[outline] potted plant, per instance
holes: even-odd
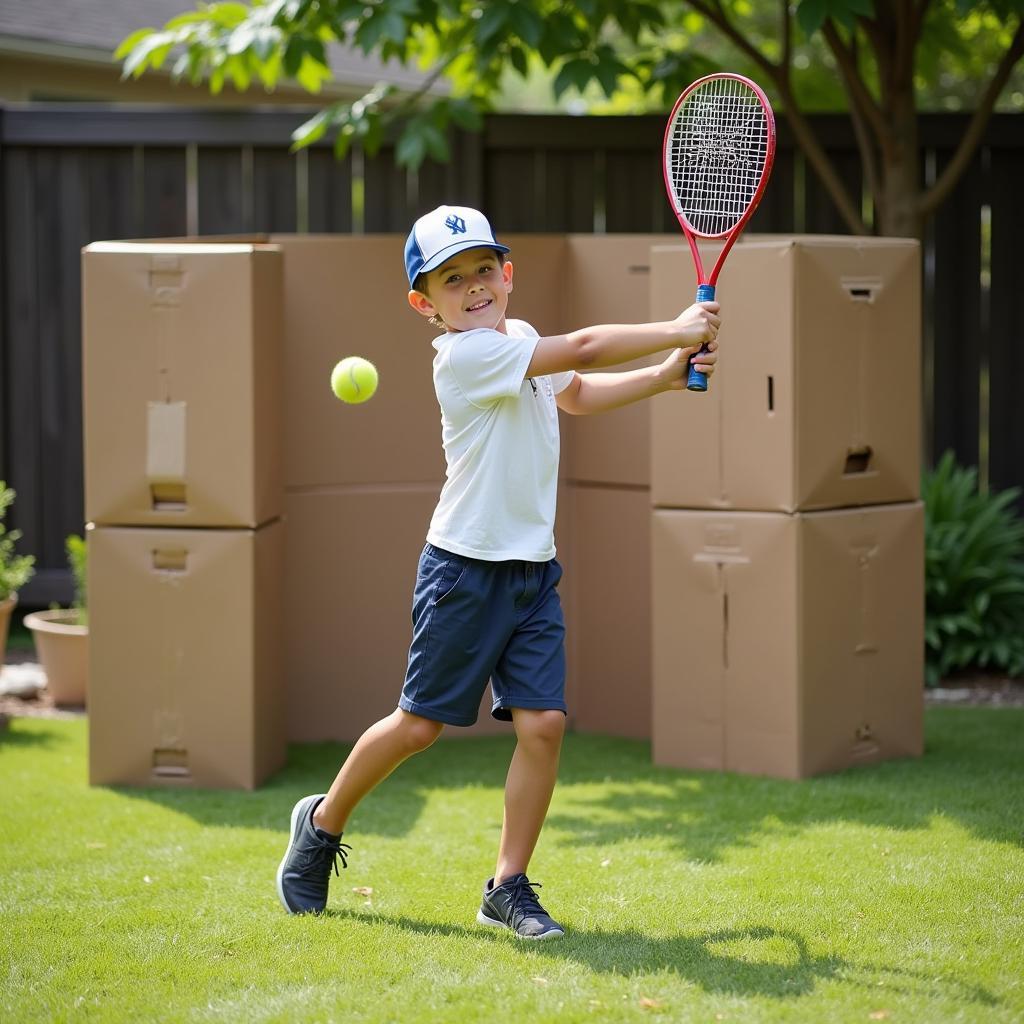
[[[47,687],[56,705],[85,705],[87,688],[88,639],[86,587],[87,563],[87,545],[79,535],[70,535],[66,540],[65,547],[74,582],[74,600],[71,608],[52,608],[47,611],[34,612],[25,617],[24,623],[32,632],[40,662],[47,678]]]
[[[17,604],[17,592],[34,574],[34,560],[32,556],[14,554],[14,546],[20,535],[20,531],[7,531],[4,522],[7,510],[12,504],[16,495],[14,491],[8,488],[3,480],[0,480],[0,665],[4,660],[10,618]]]

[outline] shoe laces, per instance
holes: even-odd
[[[512,921],[513,927],[517,927],[525,919],[535,914],[547,915],[540,902],[535,890],[543,887],[541,883],[530,882],[524,874],[516,879],[510,888],[510,903],[512,907]]]
[[[340,842],[340,838],[336,840],[326,839],[314,832],[316,846],[310,855],[311,863],[315,864],[323,870],[325,874],[329,876],[332,866],[336,876],[341,876],[338,867],[339,858],[343,868],[347,868],[347,854],[351,852],[351,846]]]

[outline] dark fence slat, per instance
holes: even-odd
[[[17,491],[15,503],[7,517],[7,528],[21,530],[24,535],[18,547],[25,552],[34,552],[40,537],[41,512],[39,439],[36,390],[39,386],[36,344],[40,307],[37,298],[37,257],[34,224],[36,183],[35,150],[8,148],[4,154],[3,230],[5,282],[5,305],[3,310],[5,378],[2,383],[6,446],[4,461],[6,483]]]
[[[1020,230],[1024,224],[1024,199],[1021,188],[1024,177],[1024,148],[1012,150],[993,150],[991,160],[991,268],[989,361],[990,397],[989,440],[990,445],[989,482],[992,488],[1024,487],[1024,325],[1024,305],[1021,295],[1024,290],[1024,266],[1020,254]],[[1024,510],[1023,494],[1017,504]]]
[[[943,312],[934,318],[932,451],[936,460],[946,449],[952,449],[962,464],[976,466],[979,458],[979,380],[981,337],[981,295],[980,276],[982,180],[980,158],[977,158],[961,179],[953,194],[938,212],[932,227],[936,250],[943,255],[935,260],[934,299]],[[939,173],[949,160],[950,154],[944,151],[937,156]]]
[[[240,148],[200,148],[198,154],[198,227],[200,235],[242,233],[252,231],[252,225],[248,223],[245,214],[242,156]]]
[[[364,162],[364,230],[368,233],[407,231],[414,215],[410,202],[408,173],[405,168],[397,165],[393,147],[383,147],[374,158],[366,158]]]
[[[837,234],[850,234],[851,230],[838,211],[823,183],[808,162],[806,166],[804,206],[804,220],[805,230],[810,233]],[[860,159],[855,149],[834,150],[829,153],[838,176],[858,212],[861,206],[862,178]]]
[[[325,150],[311,150],[308,156],[308,203],[309,231],[315,233],[349,233],[352,229],[352,167],[350,155],[339,161],[335,158],[333,152]]]
[[[483,207],[496,231],[506,233],[534,231],[537,219],[536,204],[541,181],[540,155],[532,150],[485,149],[483,173],[484,180]]]
[[[665,193],[660,151],[638,153],[612,150],[606,153],[604,168],[604,198],[605,228],[609,233],[658,231],[671,231],[678,225]]]
[[[752,232],[768,233],[787,229],[782,225],[787,225],[791,228],[794,223],[794,205],[795,187],[794,183],[795,163],[794,153],[791,147],[778,145],[770,177],[757,209],[751,218],[746,230]]]
[[[580,153],[545,152],[542,159],[543,189],[541,196],[534,197],[534,225],[531,230],[547,232],[593,232],[595,215],[595,161],[593,152],[584,151]]]
[[[187,230],[187,170],[186,151],[184,147],[170,148],[146,147],[143,152],[142,209],[142,237],[174,237],[186,235]]]
[[[296,231],[297,215],[296,166],[294,156],[284,150],[259,147],[253,151],[253,206],[254,212],[252,229],[258,232],[292,232]]]

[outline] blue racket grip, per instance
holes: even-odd
[[[695,356],[690,358],[689,372],[686,386],[688,390],[696,392],[706,392],[708,388],[707,376],[694,368],[693,363]],[[696,302],[715,301],[715,286],[706,284],[700,284],[697,290]],[[706,346],[702,346],[701,351],[707,351]]]

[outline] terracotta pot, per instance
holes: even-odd
[[[12,594],[7,598],[0,601],[0,665],[4,660],[10,620],[17,603],[17,594]]]
[[[86,704],[88,653],[88,627],[74,624],[75,612],[67,608],[32,613],[25,616],[24,623],[32,632],[40,662],[47,678],[47,687],[56,705],[80,705]]]

